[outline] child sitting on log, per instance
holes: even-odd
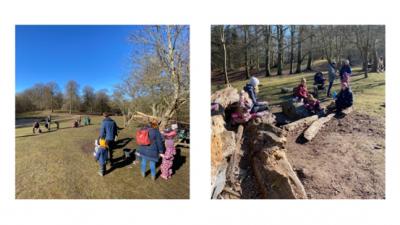
[[[267,102],[263,101],[258,101],[257,98],[256,94],[257,94],[259,90],[258,87],[260,84],[259,80],[255,77],[251,77],[246,86],[242,89],[247,92],[249,96],[252,101],[252,104],[250,112],[253,113],[255,113],[265,111],[269,109],[268,104]]]
[[[304,103],[304,107],[311,112],[315,114],[315,113],[319,113],[322,109],[320,105],[320,101],[319,100],[314,98],[312,94],[309,94],[306,99]]]
[[[306,83],[306,79],[304,78],[302,78],[300,83],[297,88],[294,89],[294,98],[295,96],[298,100],[299,101],[303,101],[307,98],[309,94]]]
[[[246,99],[245,92],[242,90],[240,94],[239,103],[235,111],[231,115],[233,124],[241,124],[245,123],[254,118],[264,116],[267,112],[268,111],[252,112],[251,111],[251,106],[250,99]]]

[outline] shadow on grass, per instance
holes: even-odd
[[[123,148],[133,140],[133,138],[125,138],[118,140],[115,145],[115,149],[118,149]]]
[[[181,148],[177,148],[176,151],[176,155],[174,156],[174,160],[172,168],[174,172],[179,170],[182,166],[183,165],[186,163],[186,156],[184,156],[183,157]]]
[[[125,157],[125,155],[119,156],[121,157],[113,158],[113,166],[108,170],[107,170],[106,174],[108,174],[112,172],[117,169],[123,168],[133,163],[136,159],[136,157],[134,153],[137,150],[133,149],[133,151],[130,151],[130,149],[123,149],[123,151],[128,151],[130,152],[130,156],[129,157]]]

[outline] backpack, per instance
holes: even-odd
[[[136,130],[136,141],[138,145],[141,145],[146,146],[151,144],[150,138],[149,135],[149,128],[144,128]]]

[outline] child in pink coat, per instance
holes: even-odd
[[[176,129],[176,127],[173,127],[173,129],[168,129],[163,132],[163,135],[165,139],[165,145],[166,149],[163,155],[162,163],[160,167],[161,171],[161,173],[160,177],[166,180],[170,179],[173,173],[172,169],[173,165],[174,156],[176,153],[174,139],[177,134]]]

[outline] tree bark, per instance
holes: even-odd
[[[371,55],[372,53],[373,61],[371,72],[378,72],[378,68],[379,60],[378,54],[376,46],[377,40],[375,39],[373,43],[372,50]]]
[[[284,39],[283,32],[283,25],[277,25],[277,29],[278,43],[278,53],[277,75],[282,75],[283,67],[283,37]]]
[[[314,41],[313,38],[314,38],[313,29],[311,26],[309,32],[311,32],[310,37],[310,44],[308,52],[308,60],[306,69],[307,71],[311,71],[312,69],[312,58],[313,42]]]
[[[245,53],[245,71],[246,79],[248,79],[250,78],[250,74],[249,55],[249,29],[248,31],[249,27],[246,25],[244,25],[244,35]]]
[[[228,74],[227,67],[227,55],[226,46],[225,33],[225,29],[224,25],[221,25],[221,42],[223,46],[224,58],[224,67],[223,69],[225,77],[225,84],[229,84]]]
[[[293,24],[291,27],[291,37],[290,58],[290,70],[289,74],[293,74],[293,69],[294,53],[294,41],[295,27]]]
[[[271,25],[267,25],[265,28],[265,48],[265,76],[269,76],[271,75],[270,68],[270,57],[271,33]]]
[[[297,40],[297,62],[296,73],[301,73],[302,56],[302,39],[303,29],[301,25],[299,28],[299,30]]]

